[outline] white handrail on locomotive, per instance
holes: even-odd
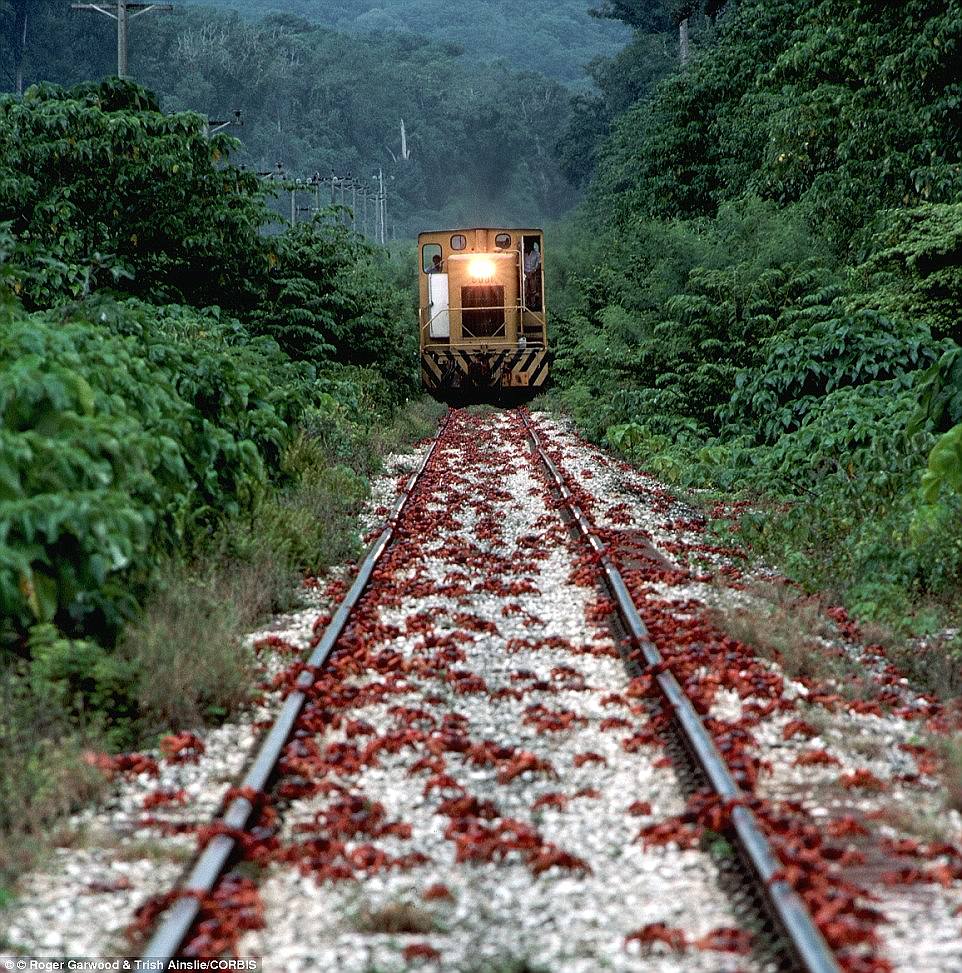
[[[499,347],[512,348],[517,347],[517,342],[506,338],[502,342],[486,337],[479,338],[473,336],[466,338],[462,335],[458,343],[459,347],[468,347],[475,343],[482,348],[495,348]],[[543,330],[546,324],[544,316],[525,307],[522,300],[518,304],[480,307],[471,307],[470,311],[513,311],[520,310],[522,314],[527,313],[533,315]],[[426,344],[437,344],[445,347],[449,342],[431,339],[429,329],[436,319],[448,309],[437,312],[428,319],[421,323],[422,337],[426,336],[428,340]],[[526,338],[528,348],[537,348],[544,347],[544,341],[540,338]]]

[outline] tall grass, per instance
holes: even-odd
[[[44,834],[66,815],[99,795],[105,784],[102,774],[84,760],[84,750],[99,743],[100,737],[95,727],[79,726],[62,711],[35,691],[23,670],[15,665],[8,665],[0,674],[0,907],[5,897],[4,887],[31,864],[43,844]]]

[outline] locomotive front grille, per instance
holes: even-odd
[[[504,337],[506,321],[505,304],[505,287],[499,284],[474,284],[461,286],[462,335],[466,338],[485,338]]]

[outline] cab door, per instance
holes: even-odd
[[[428,284],[429,337],[435,339],[450,338],[449,278],[448,273],[430,273],[426,275]]]

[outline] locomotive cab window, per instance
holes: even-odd
[[[499,233],[495,238],[495,243],[496,247],[503,250],[509,248],[511,245],[512,239],[509,233]]]
[[[424,273],[439,273],[443,272],[442,259],[442,249],[440,244],[425,244],[422,248],[422,268]]]
[[[467,241],[466,236],[459,234],[451,236],[450,245],[453,251],[462,251],[466,249]]]

